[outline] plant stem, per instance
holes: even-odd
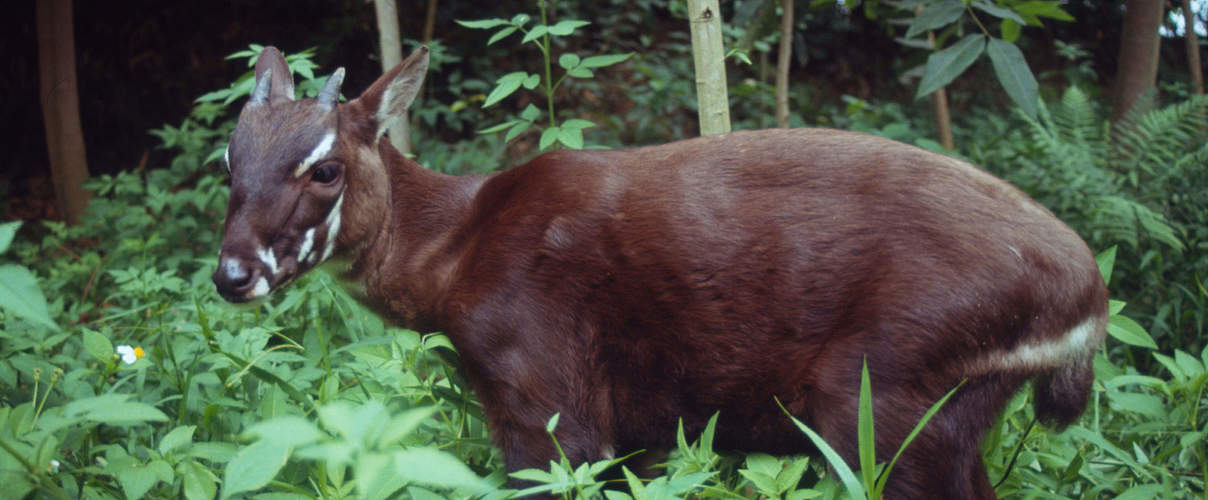
[[[966,8],[970,15],[981,30],[984,34],[988,37],[992,36],[988,29],[984,26],[976,14],[975,14],[970,5],[966,5]]]
[[[545,77],[544,81],[547,100],[547,109],[550,127],[556,127],[557,125],[553,99],[554,85],[552,81],[551,52],[550,54],[551,37],[547,31],[542,37],[542,41],[544,61]],[[538,4],[542,19],[542,24],[547,26],[547,15],[546,2],[543,0],[539,0]]]

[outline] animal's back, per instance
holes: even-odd
[[[941,394],[962,378],[1002,371],[1029,375],[1085,355],[1082,343],[1044,359],[1011,357],[1021,345],[1045,343],[1076,327],[1065,311],[1050,311],[1048,304],[1076,303],[1082,319],[1101,317],[1106,296],[1089,250],[1070,229],[1013,187],[963,162],[867,135],[829,130],[787,130],[742,133],[625,150],[552,153],[491,180],[484,189],[481,209],[495,226],[484,227],[474,251],[465,253],[467,289],[482,290],[484,275],[505,283],[516,317],[559,324],[534,330],[575,332],[575,351],[566,353],[567,338],[516,339],[547,366],[562,355],[594,367],[582,378],[594,397],[607,392],[607,403],[588,398],[584,405],[609,409],[620,445],[642,446],[671,437],[667,430],[680,417],[695,429],[719,409],[733,436],[723,428],[722,445],[777,451],[799,448],[803,443],[778,412],[773,396],[806,415],[817,404],[830,403],[818,388],[827,382],[819,364],[834,363],[847,383],[858,366],[839,366],[866,353],[875,375],[918,383],[943,382],[929,393]],[[520,289],[505,277],[516,276]]]

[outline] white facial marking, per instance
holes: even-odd
[[[257,281],[253,289],[247,294],[247,298],[253,299],[265,296],[269,293],[270,289],[267,279],[261,276]]]
[[[1074,327],[1059,337],[1038,342],[1020,343],[1010,351],[992,353],[989,357],[976,364],[973,371],[982,372],[996,369],[1013,368],[1042,368],[1058,366],[1064,364],[1070,360],[1082,358],[1095,349],[1100,339],[1098,334],[1100,317],[1092,317]]]
[[[300,177],[317,161],[326,155],[331,149],[334,144],[335,136],[335,131],[329,131],[319,142],[305,159],[300,162],[294,173],[294,177]]]
[[[341,220],[340,213],[342,207],[343,195],[342,193],[325,220],[328,227],[328,233],[325,242],[325,247],[322,255],[319,261],[326,261],[331,255],[334,249],[336,239],[339,229]]]
[[[310,253],[313,247],[315,231],[315,228],[309,228],[306,232],[300,245],[297,258],[297,262],[303,262]]]
[[[278,269],[277,261],[274,253],[271,248],[261,248],[257,250],[257,255],[262,262],[268,267],[270,275],[274,277],[276,276]]]
[[[224,165],[230,174],[230,148],[229,142],[224,152]]]
[[[242,270],[239,264],[235,259],[229,257],[222,260],[222,265],[224,269],[224,273],[229,276],[235,276],[241,274]]]

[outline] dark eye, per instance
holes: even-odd
[[[316,183],[327,184],[334,182],[338,177],[340,173],[340,166],[336,163],[329,162],[321,165],[313,170],[311,180]]]

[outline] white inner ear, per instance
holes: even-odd
[[[423,82],[426,65],[418,68],[408,68],[394,79],[384,92],[377,113],[378,125],[377,137],[381,137],[395,122],[399,120],[415,98]]]

